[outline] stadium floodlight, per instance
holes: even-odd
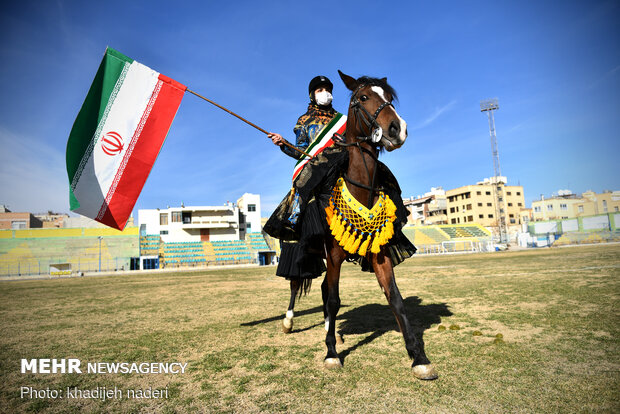
[[[498,98],[493,98],[480,101],[480,108],[481,112],[487,112],[493,157],[494,169],[494,176],[493,191],[495,200],[496,214],[498,222],[498,231],[501,244],[502,243],[508,243],[508,233],[507,229],[503,197],[500,193],[499,181],[501,177],[501,170],[498,150],[497,145],[497,139],[495,130],[494,111],[499,109]]]
[[[499,109],[499,105],[498,100],[497,98],[491,98],[493,99],[482,100],[480,103],[480,108],[481,112],[490,111]]]

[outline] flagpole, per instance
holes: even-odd
[[[214,105],[250,125],[255,128],[267,135],[269,134],[269,132],[260,127],[237,114],[224,107],[209,99],[187,88],[186,91]],[[292,149],[312,159],[311,155],[297,148],[285,140],[283,144]]]

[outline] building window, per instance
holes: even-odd
[[[506,196],[510,196],[511,194],[511,193],[509,190],[506,194],[508,195]]]
[[[578,207],[578,211],[579,213],[583,213],[584,211],[584,207],[583,205],[579,205]]]
[[[567,204],[560,204],[560,209],[563,210],[568,210]]]
[[[615,206],[614,209],[615,212],[618,212],[619,211],[619,207],[617,206]]]
[[[549,204],[547,206],[547,211],[553,211],[553,205]]]
[[[453,207],[450,208],[450,213],[455,213],[455,208]]]
[[[516,195],[519,196],[522,194],[520,192],[516,192]]]
[[[182,212],[182,220],[184,224],[191,224],[191,219],[192,215],[191,211],[189,212]]]
[[[477,191],[476,195],[477,193],[477,195],[481,195],[481,191]]]
[[[488,218],[492,219],[493,218],[493,214],[488,214]]]
[[[451,219],[451,224],[456,224],[456,219],[454,218]]]
[[[490,191],[486,191],[485,194],[487,195],[491,195],[491,192]]]
[[[515,224],[516,222],[517,221],[513,218],[511,218],[510,221],[511,224]]]
[[[482,207],[483,203],[477,203],[478,208],[479,207]]]
[[[519,202],[518,205],[520,207],[522,207],[522,203]]]
[[[247,232],[251,232],[251,224],[249,221],[246,225],[246,230]]]
[[[180,212],[172,212],[172,221],[173,223],[178,222],[182,222],[182,213]]]
[[[12,221],[11,224],[11,229],[14,230],[25,229],[27,228],[27,224],[25,220],[20,220],[18,221]]]
[[[492,203],[487,203],[487,206],[490,207],[492,206]]]
[[[511,218],[514,218],[514,214],[509,214],[510,219]]]
[[[512,207],[514,205],[512,203],[508,203],[508,207]]]
[[[160,213],[160,225],[168,225],[168,213]]]
[[[473,222],[473,215],[472,217],[471,215],[467,217],[467,221],[469,222]]]
[[[479,218],[482,219],[484,218],[484,215],[483,214],[479,214]]]
[[[469,204],[465,207],[467,207],[467,210],[472,210],[472,204]]]
[[[471,194],[472,193],[468,192],[465,194],[465,198],[467,199],[471,198]]]
[[[160,235],[168,235],[168,230],[161,230],[160,233]]]
[[[608,210],[607,201],[605,200],[602,201],[603,204],[603,208],[604,212],[608,212]]]
[[[255,212],[256,210],[256,205],[254,204],[248,204],[247,209],[248,212]]]
[[[534,212],[541,212],[541,207],[539,206],[535,206],[534,208]]]

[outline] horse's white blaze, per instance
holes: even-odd
[[[396,115],[399,120],[400,126],[400,133],[399,137],[403,144],[407,136],[406,133],[407,129],[407,125],[405,121],[404,121],[393,107],[392,108],[392,109]],[[371,86],[371,90],[374,92],[384,100],[384,102],[388,102],[387,101],[384,90],[381,87],[377,86]]]
[[[371,86],[371,90],[375,92],[378,95],[385,101],[383,102],[387,102],[387,98],[386,98],[384,90],[381,87],[377,86]]]
[[[394,111],[399,120],[400,124],[400,133],[399,137],[402,141],[404,144],[404,142],[407,137],[407,124],[400,116],[394,108]]]
[[[286,313],[286,319],[292,319],[294,317],[294,313],[293,310],[288,310]]]

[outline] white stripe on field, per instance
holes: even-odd
[[[151,97],[158,80],[159,73],[135,61],[131,65],[116,98],[104,123],[100,130],[102,135],[112,131],[117,132],[123,138],[123,147],[122,151],[113,156],[108,155],[102,150],[100,138],[87,162],[75,189],[74,193],[81,206],[75,212],[93,218],[97,216],[113,182],[117,171],[126,153],[130,146],[131,140]]]

